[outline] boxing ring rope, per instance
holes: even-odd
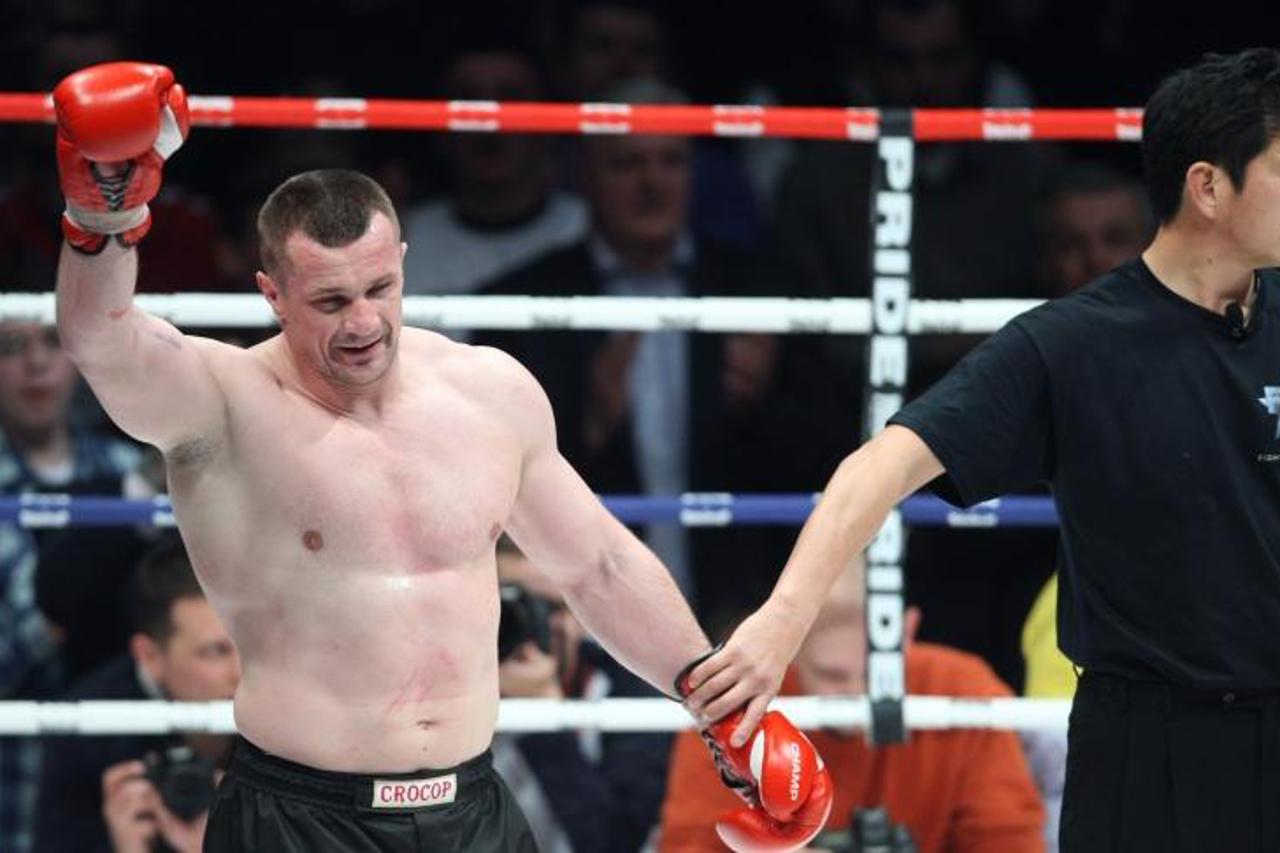
[[[231,701],[181,703],[153,701],[0,702],[0,736],[164,734],[174,732],[236,733]],[[654,698],[581,700],[501,699],[497,724],[498,731],[520,733],[589,729],[603,731],[677,731],[693,727],[692,718],[673,700]],[[959,728],[1031,731],[1065,731],[1069,709],[1069,700],[1004,698],[964,699],[936,696],[909,696],[904,704],[907,727],[916,731]],[[803,696],[777,698],[770,706],[785,713],[797,726],[809,730],[834,727],[865,729],[871,714],[866,697]]]
[[[761,297],[700,297],[678,298],[578,296],[570,297],[498,296],[404,296],[403,321],[412,326],[447,329],[644,331],[685,330],[712,333],[838,334],[866,335],[872,331],[873,300],[862,298],[805,299]],[[270,307],[259,294],[170,293],[137,295],[137,306],[184,328],[262,328],[276,325]],[[1040,300],[1012,299],[965,299],[957,300],[911,300],[906,311],[906,331],[911,334],[990,334],[1015,316],[1040,304]],[[54,293],[0,293],[0,317],[52,324],[56,315]]]
[[[234,127],[594,134],[669,134],[747,138],[824,139],[880,143],[882,159],[887,144],[956,141],[1139,141],[1142,113],[1136,109],[933,109],[899,110],[703,105],[566,104],[331,98],[191,96],[193,124],[211,127]],[[691,299],[410,296],[403,301],[406,324],[439,328],[682,331],[883,335],[886,310],[902,323],[888,334],[990,333],[1037,302],[1021,300],[891,301],[892,292],[873,287],[872,299],[695,298]],[[0,735],[95,734],[190,731],[235,732],[230,703],[100,702],[56,703],[0,701]],[[810,514],[817,495],[603,496],[603,500],[622,520],[637,523],[672,521],[691,526],[799,523]],[[503,731],[578,729],[667,731],[692,725],[685,711],[669,700],[554,701],[509,699],[501,701],[498,728]],[[1065,700],[890,697],[907,729],[976,728],[1065,730],[1069,706]],[[35,527],[106,524],[173,525],[168,500],[135,501],[90,496],[26,495],[0,498],[0,521]],[[1010,497],[961,511],[929,496],[912,496],[899,506],[901,522],[918,526],[984,527],[1053,525],[1057,518],[1049,497]],[[265,327],[275,324],[269,308],[257,294],[174,294],[138,296],[138,305],[181,326],[211,328]],[[875,730],[872,702],[865,697],[786,697],[773,703],[802,727],[847,726]],[[46,93],[0,93],[0,123],[52,123],[52,102]],[[0,316],[53,322],[54,295],[0,293]],[[875,260],[898,265],[910,293],[910,238],[898,254]],[[910,200],[913,193],[910,177],[898,190]]]
[[[884,113],[880,109],[849,107],[823,108],[743,105],[635,105],[620,103],[557,103],[375,99],[339,97],[304,98],[286,97],[190,96],[192,124],[214,127],[305,128],[319,129],[592,134],[668,134],[746,138],[783,138],[870,141],[879,137]],[[1079,109],[918,109],[910,111],[916,141],[1137,141],[1141,135],[1141,110],[1129,108]],[[0,93],[0,123],[53,123],[52,99],[47,93]]]
[[[688,493],[674,496],[628,495],[601,495],[602,503],[620,520],[628,524],[677,523],[687,527],[723,527],[737,525],[800,525],[807,519],[821,495],[817,494],[762,494]],[[136,499],[103,496],[32,493],[14,496],[0,496],[0,523],[12,523],[26,529],[136,525],[170,527],[176,525],[168,498]],[[1046,496],[1015,496],[992,500],[961,510],[932,495],[912,495],[898,506],[904,522],[914,526],[964,528],[1052,527],[1059,522],[1052,499]]]

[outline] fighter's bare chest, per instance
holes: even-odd
[[[387,568],[399,566],[406,570],[458,564],[472,560],[491,546],[510,512],[519,485],[520,451],[509,428],[469,411],[408,412],[375,426],[306,411],[289,418],[296,430],[283,429],[275,441],[249,441],[241,474],[254,483],[250,493],[269,502],[264,511],[274,518],[282,536],[294,537],[301,552],[358,566],[372,561]]]

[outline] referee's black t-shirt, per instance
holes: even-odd
[[[1246,337],[1234,339],[1227,320],[1178,296],[1161,284],[1140,260],[1132,261],[1072,295],[1047,303],[1015,319],[967,356],[949,375],[889,420],[917,432],[948,471],[935,485],[944,498],[967,505],[1045,481],[1050,482],[1062,521],[1058,626],[1061,648],[1077,665],[1140,679],[1156,679],[1205,688],[1280,688],[1280,291],[1280,271],[1262,271]]]

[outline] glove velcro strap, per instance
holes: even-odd
[[[111,235],[127,232],[144,224],[149,216],[149,207],[144,204],[133,208],[116,211],[93,211],[68,205],[65,215],[70,222],[84,231],[100,234]]]
[[[723,647],[724,643],[718,643],[707,652],[689,662],[678,672],[673,681],[675,693],[679,700],[683,700],[690,692],[685,685],[690,674],[699,665],[720,651]]]
[[[178,122],[171,107],[165,106],[161,112],[161,122],[159,134],[153,146],[153,150],[166,160],[183,144],[184,138]]]
[[[734,769],[728,758],[724,753],[722,745],[711,733],[709,729],[700,729],[699,734],[710,752],[723,784],[749,805],[758,805],[759,801],[756,784],[751,780],[740,776]]]

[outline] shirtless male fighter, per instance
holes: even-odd
[[[687,693],[684,676],[710,646],[661,562],[605,510],[557,451],[552,413],[541,387],[518,363],[496,350],[471,347],[400,324],[404,252],[395,211],[382,189],[358,172],[322,171],[295,176],[270,194],[258,219],[263,265],[257,283],[280,321],[281,333],[247,350],[187,335],[135,306],[136,243],[146,235],[164,161],[183,143],[189,123],[185,96],[167,67],[121,62],[84,69],[56,88],[58,166],[67,207],[57,289],[58,322],[64,345],[111,416],[127,433],[164,451],[177,522],[204,587],[238,647],[244,669],[234,710],[243,737],[210,815],[205,850],[533,849],[528,827],[487,758],[497,712],[495,540],[503,530],[561,587],[576,616],[625,665],[667,692]],[[808,741],[775,711],[741,748],[727,743],[740,711],[703,730],[726,780],[743,794],[747,806],[722,818],[722,835],[739,850],[794,850],[820,830],[831,805],[831,782]]]

